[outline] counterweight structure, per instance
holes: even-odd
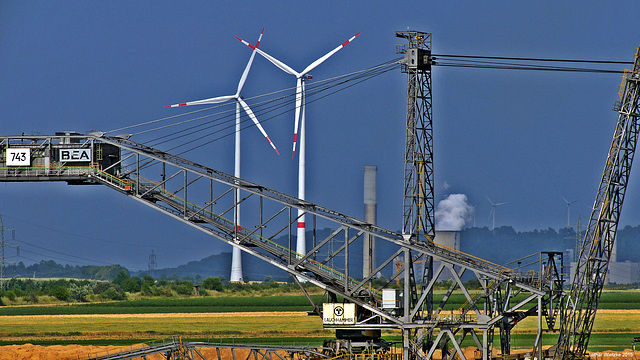
[[[619,114],[619,116],[588,226],[580,252],[571,290],[566,304],[565,315],[554,359],[577,359],[585,356],[598,305],[599,298],[603,288],[614,243],[622,205],[624,198],[640,129],[639,101],[640,97],[640,48],[637,49],[633,69],[625,71],[621,88],[621,100],[614,108]]]

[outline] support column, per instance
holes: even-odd
[[[538,296],[538,317],[537,322],[538,326],[537,343],[536,342],[537,350],[537,358],[538,360],[542,360],[543,359],[542,354],[542,296]]]
[[[377,193],[376,189],[377,185],[377,166],[365,166],[364,171],[364,220],[369,224],[375,225],[377,220]],[[375,258],[375,237],[372,235],[365,235],[363,250],[363,278],[367,278],[376,267]]]
[[[488,346],[488,331],[487,329],[483,329],[482,334],[482,358],[483,360],[487,360],[489,359]]]

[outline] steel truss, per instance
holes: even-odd
[[[168,360],[211,360],[204,357],[198,348],[216,348],[216,360],[223,360],[222,352],[230,352],[233,359],[239,358],[246,360],[275,360],[299,360],[312,358],[317,359],[327,358],[328,356],[318,351],[307,346],[250,345],[231,343],[199,342],[189,341],[184,343],[180,337],[175,337],[169,340],[133,347],[110,353],[90,355],[86,357],[86,360],[122,360],[142,358],[146,359],[146,355],[161,354]]]
[[[434,219],[433,139],[431,83],[431,34],[417,31],[408,31],[404,32],[396,32],[396,37],[406,39],[409,44],[396,46],[396,53],[405,55],[401,63],[401,70],[408,75],[407,86],[406,145],[405,144],[404,169],[403,235],[407,238],[416,241],[433,242],[435,236]],[[404,308],[408,309],[419,303],[428,318],[433,313],[433,290],[419,292],[424,285],[433,279],[433,257],[425,255],[423,272],[420,279],[416,279],[412,263],[422,254],[413,254],[407,248],[404,253],[405,267],[409,270],[404,272],[404,294],[412,294],[404,297]],[[418,343],[425,341],[429,344],[433,342],[433,333],[431,328],[426,334],[416,332],[413,336],[410,330],[404,328],[403,335],[405,352],[404,356],[408,359],[412,336],[419,337]],[[405,320],[411,320],[408,313]]]
[[[405,248],[404,294],[411,294],[404,297],[404,308],[413,310],[404,314],[405,324],[421,323],[427,325],[420,328],[403,327],[405,358],[416,357],[430,358],[439,346],[443,352],[443,359],[450,348],[456,349],[448,355],[465,358],[459,346],[466,336],[471,334],[484,359],[491,355],[494,327],[500,328],[501,350],[502,355],[510,354],[510,331],[517,322],[527,316],[537,315],[539,319],[538,335],[534,347],[534,353],[541,353],[542,316],[546,319],[547,329],[553,329],[562,299],[562,270],[562,266],[556,267],[562,256],[556,253],[540,256],[531,279],[537,290],[514,305],[514,297],[523,291],[513,282],[504,282],[475,273],[482,287],[473,294],[464,285],[461,278],[467,268],[455,267],[461,264],[442,262],[435,272],[434,260],[441,260],[432,255],[413,252]],[[403,236],[410,241],[433,243],[435,235],[434,221],[433,137],[432,94],[431,67],[435,63],[431,53],[431,33],[408,31],[396,32],[396,37],[406,39],[408,44],[396,45],[396,53],[405,55],[401,62],[401,71],[407,74],[407,98],[404,205],[403,218]],[[462,291],[468,303],[455,314],[443,315],[442,309],[453,291]],[[452,280],[452,284],[443,301],[438,307],[433,302],[432,284],[443,279]],[[422,274],[417,279],[412,264],[418,260],[425,263]],[[518,310],[537,298],[537,303],[527,311]],[[482,334],[482,341],[478,338],[476,331]]]
[[[605,283],[608,266],[615,239],[621,208],[623,202],[640,129],[640,47],[636,52],[633,70],[625,71],[621,88],[621,100],[614,108],[619,114],[617,123],[588,226],[583,242],[565,312],[566,319],[562,327],[555,358],[559,359],[584,358],[595,317],[599,298]]]
[[[397,46],[396,52],[405,55],[401,68],[403,72],[408,74],[406,131],[404,192],[403,233],[422,241],[432,241],[435,235],[434,222],[434,189],[433,166],[433,137],[432,114],[431,77],[431,34],[417,31],[396,32],[396,37],[407,39],[410,44]]]
[[[537,298],[540,302],[546,293],[544,272],[525,276],[520,272],[426,241],[417,241],[402,234],[369,224],[363,221],[190,161],[129,140],[94,133],[87,135],[31,136],[0,137],[0,155],[7,148],[31,148],[32,157],[52,152],[36,150],[69,143],[85,148],[96,150],[101,147],[114,146],[120,150],[119,161],[104,169],[96,163],[80,166],[54,161],[43,167],[0,167],[0,181],[66,181],[72,184],[102,184],[148,206],[215,237],[290,273],[295,281],[312,283],[334,295],[338,301],[357,303],[359,318],[349,329],[394,329],[413,330],[416,335],[407,346],[420,356],[427,356],[429,351],[422,352],[425,330],[433,329],[463,338],[468,335],[478,340],[475,330],[484,335],[476,343],[487,359],[491,350],[490,331],[505,316],[491,304],[497,290],[507,286],[530,295],[527,302],[509,305],[509,310],[516,311]],[[435,258],[439,266],[418,296],[418,292],[409,293],[414,300],[401,309],[386,309],[381,306],[381,291],[386,285],[374,288],[369,285],[374,275],[408,253]],[[350,249],[364,241],[366,234],[393,244],[396,250],[367,277],[363,278],[351,271],[349,260],[361,253]],[[295,253],[296,209],[302,209],[313,218],[310,233],[317,234],[322,228],[330,228],[332,232],[324,237],[312,236],[312,245],[306,254]],[[424,312],[424,305],[434,285],[444,274],[454,281],[441,305],[430,314]],[[445,314],[442,310],[453,291],[462,291],[467,299],[467,304],[453,315]],[[466,273],[472,273],[482,285],[480,289],[467,289],[460,278]],[[233,214],[241,203],[245,220],[241,226],[233,222]],[[414,272],[411,261],[407,261],[405,274]],[[321,309],[308,297],[319,315]],[[235,197],[236,189],[242,196]]]

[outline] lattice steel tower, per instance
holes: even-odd
[[[409,44],[397,46],[396,52],[405,55],[401,70],[408,75],[406,132],[405,163],[404,182],[403,235],[411,235],[412,241],[432,241],[435,235],[434,224],[433,148],[431,78],[431,34],[417,31],[407,31],[405,32],[396,32],[396,37],[407,39]]]
[[[619,114],[618,120],[587,230],[582,246],[565,311],[565,318],[562,325],[558,344],[554,359],[584,359],[591,333],[600,295],[606,280],[607,271],[616,235],[618,223],[640,130],[640,47],[636,52],[633,69],[625,71],[620,93],[621,99],[614,108]]]
[[[7,261],[5,249],[7,247],[15,247],[17,251],[17,255],[20,256],[20,246],[12,244],[6,242],[4,234],[6,230],[11,230],[12,234],[12,240],[15,241],[15,229],[9,229],[5,228],[3,222],[1,214],[0,217],[0,290],[5,290],[5,272],[7,264],[16,264],[13,261],[9,262]]]
[[[431,34],[417,31],[407,31],[405,32],[396,32],[396,37],[406,39],[408,44],[396,46],[396,53],[405,54],[401,64],[401,71],[408,74],[407,85],[407,104],[404,182],[403,223],[402,234],[407,242],[432,242],[435,236],[434,221],[433,137],[432,117],[431,72],[432,59],[431,52]],[[421,277],[422,287],[418,288],[413,264],[422,254],[413,255],[407,247],[404,251],[404,308],[409,309],[416,305],[424,298],[422,316],[430,319],[433,309],[433,298],[430,290],[425,294],[419,293],[433,277],[433,257],[425,255],[425,265]],[[414,358],[423,344],[427,347],[431,346],[433,333],[431,329],[426,332],[403,328],[404,359]],[[413,320],[407,310],[404,320],[408,323]],[[413,348],[412,357],[408,349]]]

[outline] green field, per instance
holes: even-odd
[[[313,309],[304,296],[256,296],[252,297],[204,297],[162,298],[102,303],[0,307],[0,345],[29,343],[44,345],[62,344],[129,345],[179,334],[198,341],[210,340],[223,342],[320,345],[324,339],[332,337],[332,331],[322,329],[321,319],[316,316],[307,316],[306,312]],[[640,291],[628,290],[624,291],[604,291],[598,308],[603,310],[598,313],[589,347],[591,351],[630,349],[632,339],[640,334]],[[536,318],[528,318],[517,325],[512,334],[512,348],[529,348],[534,341]],[[466,299],[461,293],[455,293],[447,309],[458,309]],[[546,346],[557,343],[557,334],[544,334],[543,341]],[[400,341],[399,333],[390,331],[383,335],[389,341]],[[494,347],[499,348],[499,331],[495,330]],[[440,291],[434,295],[436,305],[444,293]],[[462,346],[475,346],[471,339],[466,339]],[[314,294],[314,300],[320,302],[323,296]],[[631,310],[629,312],[611,311],[607,309]]]
[[[269,296],[265,297],[201,297],[179,298],[160,298],[100,303],[87,303],[83,304],[28,306],[0,307],[0,316],[35,315],[63,315],[86,314],[137,314],[160,313],[211,313],[234,312],[261,312],[284,311],[312,311],[312,307],[305,296]],[[313,300],[317,302],[322,300],[322,295],[312,295]]]
[[[232,312],[260,312],[283,311],[311,311],[312,307],[304,295],[298,296],[267,296],[245,297],[202,297],[172,298],[157,298],[100,303],[76,303],[65,305],[56,305],[14,306],[0,307],[0,316],[33,315],[61,315],[84,314],[127,314],[150,313],[209,313]],[[604,291],[599,301],[599,309],[633,309],[640,310],[640,291],[631,290],[623,291]],[[458,292],[451,296],[444,310],[457,310],[465,303],[466,299],[462,293]],[[434,295],[434,303],[438,304],[444,295],[444,291],[437,291]],[[312,295],[313,301],[322,302],[322,295]],[[516,297],[513,301],[519,301],[520,297]]]

